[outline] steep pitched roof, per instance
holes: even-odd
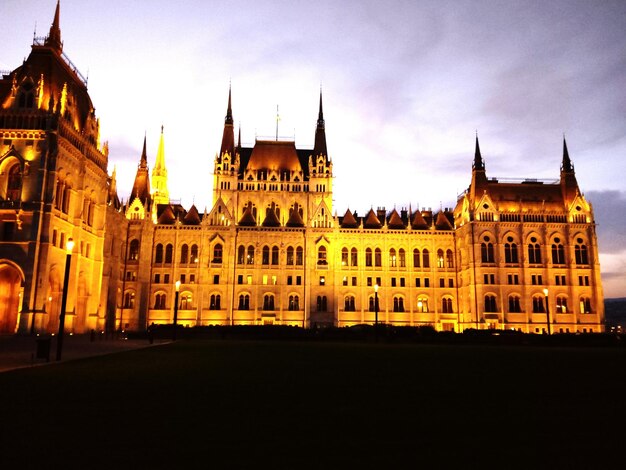
[[[394,208],[390,216],[389,217],[388,222],[387,224],[390,229],[398,230],[399,229],[405,229],[406,227],[402,219],[395,208]]]
[[[356,219],[352,213],[348,208],[342,220],[341,225],[342,228],[358,228],[358,223]]]
[[[415,230],[426,230],[430,227],[426,221],[419,210],[417,210],[413,216],[413,218],[411,224],[411,228]]]
[[[238,223],[238,225],[243,226],[256,226],[256,221],[253,214],[250,206],[248,206],[242,216]]]
[[[200,217],[199,213],[195,205],[196,204],[192,205],[190,209],[183,219],[183,224],[186,225],[200,225],[201,220]]]
[[[166,205],[163,211],[158,218],[158,222],[159,224],[170,225],[174,224],[176,220],[173,209],[172,209],[171,205]]]
[[[130,201],[137,198],[146,206],[151,202],[149,177],[147,161],[146,146],[146,137],[144,137],[143,149],[130,197]]]
[[[286,224],[287,227],[304,227],[304,222],[300,214],[297,205],[292,211]]]
[[[280,221],[277,216],[275,210],[268,210],[265,218],[263,222],[262,221],[262,226],[267,227],[280,227]]]
[[[322,93],[320,89],[319,111],[316,130],[315,135],[315,142],[313,152],[314,157],[315,156],[321,155],[328,156],[327,149],[325,131],[325,123],[323,115],[322,98]]]
[[[435,223],[435,228],[438,230],[451,230],[453,229],[452,225],[449,220],[444,211],[440,211],[437,215]]]
[[[366,216],[363,226],[368,229],[378,229],[382,227],[382,225],[375,212],[373,209],[370,209]]]

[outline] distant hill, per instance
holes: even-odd
[[[611,299],[605,299],[605,313],[606,323],[608,327],[621,325],[623,329],[626,328],[626,298],[613,298]]]

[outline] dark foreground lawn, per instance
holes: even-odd
[[[626,351],[622,348],[586,348],[355,344],[235,341],[181,341],[172,344],[114,355],[0,374],[0,468],[275,468],[288,469],[311,468],[626,468]]]

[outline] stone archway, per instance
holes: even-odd
[[[14,334],[17,329],[18,317],[20,309],[20,304],[22,292],[22,275],[19,269],[11,264],[0,262],[0,334]]]

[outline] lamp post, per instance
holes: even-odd
[[[179,279],[175,284],[175,295],[174,310],[173,325],[173,329],[172,340],[176,342],[177,324],[178,307],[179,293],[181,283]]]
[[[543,291],[545,298],[546,309],[547,329],[548,335],[550,335],[551,334],[550,317],[548,297],[549,290],[546,288],[544,288]]]
[[[66,310],[68,289],[72,250],[74,246],[74,242],[72,238],[69,238],[66,244],[66,258],[64,282],[62,295],[61,310],[59,318],[59,326],[57,342],[56,360],[60,362],[62,355],[63,342],[64,334],[64,327]]]
[[[375,316],[375,337],[377,341],[378,339],[378,307],[379,309],[378,302],[378,288],[379,288],[378,284],[374,284],[375,298],[374,304]]]

